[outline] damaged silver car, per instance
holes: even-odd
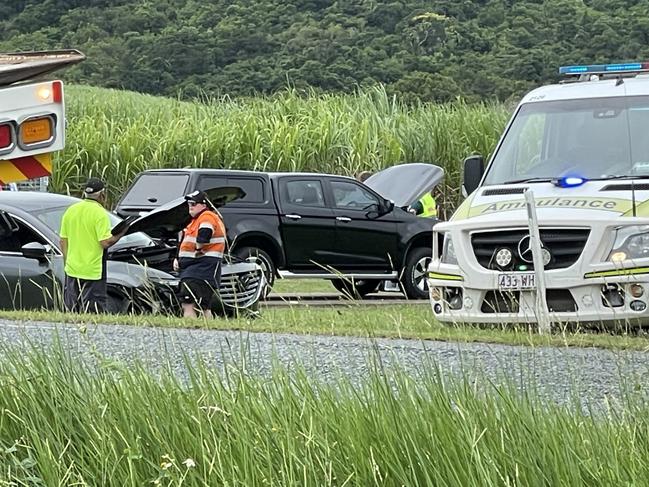
[[[49,193],[0,191],[0,309],[62,309],[63,257],[60,249],[58,232],[62,216],[68,207],[79,200],[73,197]],[[171,271],[176,249],[161,239],[154,240],[145,233],[146,229],[164,227],[166,232],[176,233],[184,227],[189,217],[185,200],[181,198],[133,221],[128,234],[107,251],[108,311],[114,313],[147,312],[177,314],[180,308],[175,297],[179,280]],[[263,273],[259,265],[226,255],[223,262],[221,283],[216,313],[229,316],[256,311],[265,288]],[[213,201],[222,205],[239,196],[237,188],[224,188],[210,194]],[[109,212],[113,225],[119,224],[122,219]]]

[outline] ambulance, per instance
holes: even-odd
[[[449,221],[436,224],[433,230],[433,258],[428,269],[428,288],[432,311],[439,321],[450,323],[520,323],[539,324],[542,316],[552,324],[573,323],[594,325],[649,324],[649,62],[568,66],[559,69],[564,81],[533,90],[522,98],[485,168],[482,156],[471,156],[464,161],[463,192],[467,196]]]
[[[52,170],[52,152],[63,149],[65,142],[65,113],[63,84],[60,80],[48,81],[27,81],[37,79],[53,71],[82,61],[86,57],[77,50],[49,51],[0,54],[0,187],[8,184],[42,177],[50,175]]]

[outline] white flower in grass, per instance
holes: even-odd
[[[174,459],[169,456],[169,455],[166,454],[162,456],[162,460],[163,460],[160,465],[162,470],[167,470],[172,467],[174,463]]]
[[[188,458],[182,462],[188,469],[196,467],[196,464],[194,460],[190,458]]]

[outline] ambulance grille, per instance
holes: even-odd
[[[508,195],[509,194],[520,194],[524,193],[527,187],[516,187],[512,188],[505,188],[487,189],[483,191],[482,196]]]
[[[533,264],[528,262],[531,258],[531,253],[521,256],[520,250],[525,251],[529,244],[529,230],[525,229],[518,229],[500,230],[484,232],[476,232],[471,235],[471,243],[476,257],[481,266],[487,269],[498,270],[533,270]],[[540,233],[542,244],[550,253],[550,262],[544,267],[549,270],[569,267],[578,260],[586,244],[590,231],[590,229],[541,228]],[[496,253],[503,248],[509,249],[512,253],[513,258],[511,264],[505,268],[499,267],[496,263]]]
[[[629,191],[633,190],[636,191],[644,191],[649,190],[649,184],[645,183],[634,184],[633,187],[629,182],[624,184],[612,184],[604,187],[599,191]]]

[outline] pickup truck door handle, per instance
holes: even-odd
[[[339,216],[335,218],[337,221],[346,222],[350,222],[351,220],[351,218],[347,217]]]
[[[294,214],[286,214],[285,216],[290,219],[294,220],[298,220],[302,218],[300,215]]]

